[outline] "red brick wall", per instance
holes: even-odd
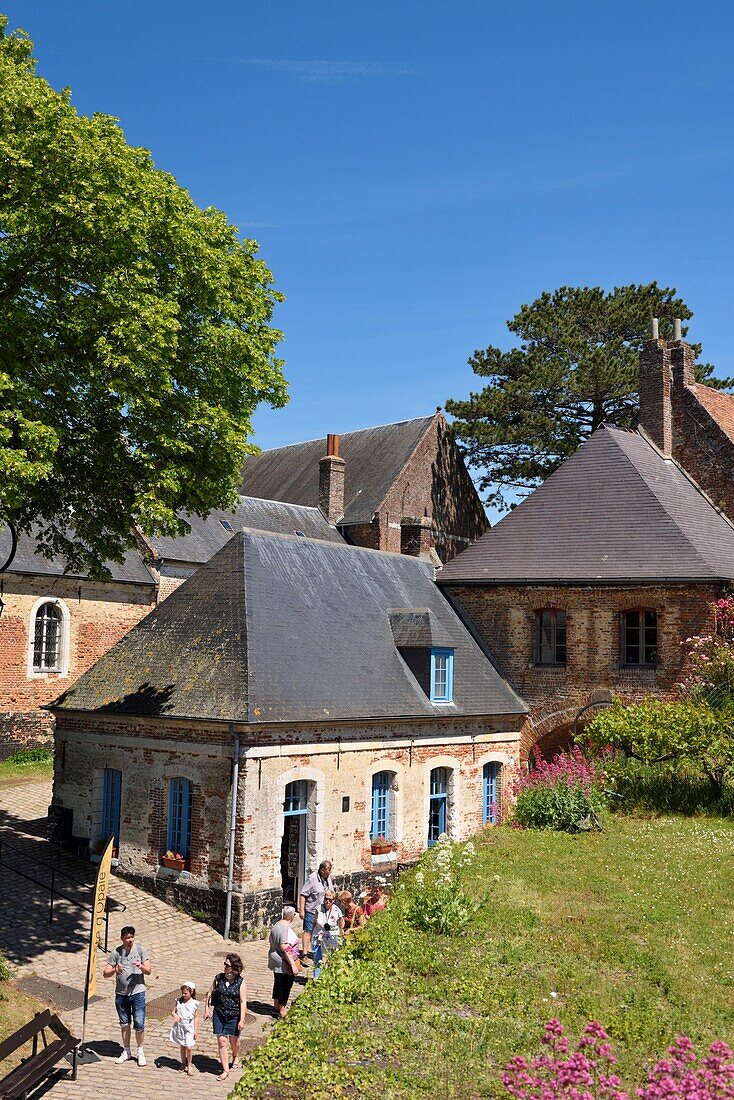
[[[401,549],[401,520],[405,517],[431,517],[433,542],[442,561],[448,561],[480,537],[489,527],[485,512],[461,455],[449,431],[444,416],[437,415],[399,476],[391,487],[373,524],[350,528],[349,536],[356,544],[400,553]]]
[[[571,725],[581,707],[609,692],[631,701],[650,694],[670,697],[684,674],[682,644],[689,636],[711,632],[715,623],[711,603],[718,593],[714,585],[666,586],[570,586],[453,586],[446,590],[473,622],[495,659],[499,669],[531,707],[530,726],[534,741]],[[657,610],[659,666],[654,669],[621,667],[621,613],[637,607]],[[546,608],[564,609],[567,615],[567,666],[545,668],[534,663],[536,611]]]
[[[152,609],[153,590],[144,586],[74,580],[30,575],[21,577],[12,575],[5,583],[3,599],[5,603],[0,622],[0,755],[5,755],[19,744],[47,743],[52,732],[52,718],[38,708],[54,699]],[[28,674],[28,651],[30,623],[33,605],[43,597],[62,600],[69,612],[68,657],[68,674]]]

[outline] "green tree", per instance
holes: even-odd
[[[125,548],[134,544],[133,523],[145,531],[171,534],[187,529],[176,516],[183,510],[202,515],[234,500],[244,455],[256,449],[248,441],[253,410],[262,400],[279,407],[287,401],[286,386],[275,350],[281,334],[270,326],[274,304],[281,299],[253,240],[240,241],[236,228],[215,208],[200,209],[169,174],[156,169],[147,149],[129,147],[116,120],[103,115],[79,116],[67,91],[58,93],[36,74],[31,42],[23,32],[7,33],[7,17],[0,17],[0,520],[23,532],[38,524],[42,551],[64,556],[69,568],[104,576],[104,560],[119,560]]]
[[[672,288],[661,288],[654,283],[619,287],[608,293],[598,287],[563,287],[543,294],[529,305],[524,305],[507,326],[521,344],[507,351],[492,346],[475,352],[469,361],[476,375],[490,380],[486,386],[465,400],[447,400],[445,409],[457,419],[453,429],[486,496],[486,504],[502,509],[546,479],[604,421],[624,427],[635,426],[638,410],[638,354],[653,315],[661,318],[660,336],[672,339],[672,318],[689,319],[693,314]],[[712,366],[698,364],[698,379],[718,388],[729,388],[734,380],[712,378]]]

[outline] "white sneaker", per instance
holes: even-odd
[[[143,1049],[139,1048],[137,1052],[137,1064],[142,1067],[146,1065],[146,1060],[145,1055]]]
[[[123,1049],[122,1053],[115,1060],[116,1064],[122,1064],[128,1060],[132,1059],[132,1055],[131,1050],[127,1049]]]

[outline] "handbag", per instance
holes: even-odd
[[[302,967],[299,948],[297,944],[285,944],[285,950],[292,973],[294,976],[300,974]]]

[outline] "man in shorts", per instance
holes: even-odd
[[[331,876],[332,868],[332,863],[327,860],[321,862],[317,871],[308,876],[305,881],[299,897],[299,915],[303,923],[303,956],[302,963],[307,966],[306,956],[311,953],[312,934],[316,923],[317,914],[324,898],[325,890],[334,890],[334,884]]]
[[[120,1023],[123,1051],[116,1061],[121,1064],[133,1058],[130,1043],[131,1023],[135,1031],[137,1050],[137,1064],[145,1067],[144,1036],[146,1007],[145,1002],[145,975],[151,975],[151,966],[146,949],[135,940],[135,930],[131,925],[121,928],[121,945],[112,951],[103,970],[103,977],[116,977],[115,1005]]]

